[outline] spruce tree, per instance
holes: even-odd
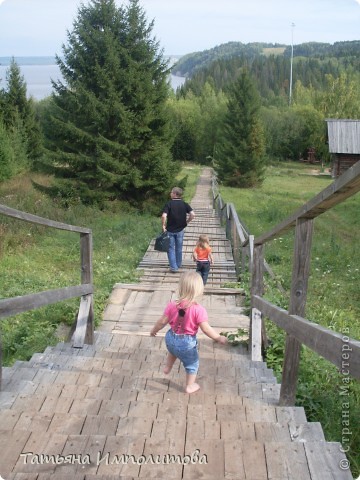
[[[2,97],[3,118],[5,125],[8,130],[14,131],[14,129],[18,129],[18,137],[23,137],[23,142],[26,147],[26,154],[29,160],[29,165],[42,154],[42,140],[40,130],[40,126],[35,114],[35,108],[33,98],[27,99],[27,86],[24,77],[21,73],[20,68],[13,57],[6,75],[6,88],[3,92]]]
[[[101,202],[108,199],[125,198],[138,204],[149,198],[156,198],[168,191],[175,173],[175,167],[170,152],[171,145],[165,106],[169,91],[168,79],[169,69],[157,42],[151,36],[153,21],[148,24],[144,13],[137,0],[130,0],[127,6],[116,7],[114,0],[91,0],[89,4],[80,6],[72,31],[68,35],[68,45],[63,47],[63,58],[57,57],[57,62],[65,79],[54,84],[53,104],[50,111],[46,132],[49,142],[48,146],[51,151],[52,169],[57,179],[55,191],[59,194],[81,198],[84,203]]]
[[[228,109],[224,119],[221,139],[217,145],[217,167],[219,180],[228,186],[239,187],[249,187],[254,186],[262,182],[264,170],[264,157],[265,151],[263,130],[258,117],[260,105],[260,97],[248,72],[244,70],[229,91]]]

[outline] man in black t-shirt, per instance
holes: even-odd
[[[175,186],[170,192],[171,200],[163,207],[162,220],[162,226],[163,230],[168,232],[170,239],[170,245],[168,255],[170,270],[174,273],[178,271],[182,264],[182,248],[183,244],[184,230],[187,225],[195,216],[191,206],[182,200],[183,189]]]

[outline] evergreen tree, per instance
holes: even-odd
[[[42,144],[39,121],[36,118],[33,98],[27,99],[27,86],[19,67],[13,58],[7,71],[6,78],[6,88],[2,95],[3,115],[5,125],[9,130],[19,129],[19,136],[23,135],[23,140],[26,147],[26,154],[31,162],[40,156],[42,152]]]
[[[28,156],[26,150],[27,147],[26,140],[23,134],[23,126],[18,116],[16,118],[17,122],[14,125],[6,126],[0,110],[0,181],[12,178],[19,173],[27,170],[29,166]]]
[[[54,189],[61,195],[80,197],[84,202],[101,202],[107,199],[123,198],[138,203],[150,198],[161,196],[169,189],[175,173],[175,166],[170,153],[171,144],[166,111],[166,101],[169,93],[168,76],[169,70],[157,43],[151,36],[153,22],[147,23],[144,13],[137,0],[130,0],[128,5],[117,8],[114,0],[91,0],[88,5],[81,4],[71,33],[68,33],[68,45],[63,47],[64,59],[56,57],[65,81],[54,83],[55,91],[47,125],[48,146],[51,151],[52,169],[58,179]]]
[[[263,129],[259,120],[260,97],[247,71],[245,69],[238,79],[233,85],[229,93],[228,110],[225,116],[223,127],[223,135],[217,147],[217,153],[218,171],[219,179],[229,186],[240,187],[250,187],[259,184],[263,179],[265,146]]]

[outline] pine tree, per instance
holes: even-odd
[[[3,117],[5,125],[9,130],[19,129],[19,136],[23,135],[23,140],[26,147],[26,153],[30,163],[39,157],[42,152],[42,142],[40,130],[40,126],[35,114],[35,107],[32,98],[27,99],[27,86],[24,78],[21,74],[20,68],[13,58],[7,71],[6,78],[6,88],[2,96],[3,112]]]
[[[241,74],[230,90],[229,94],[228,109],[224,120],[222,137],[216,148],[217,152],[217,159],[218,164],[217,168],[220,181],[227,185],[237,187],[249,187],[254,186],[262,182],[264,170],[264,155],[265,151],[263,130],[259,120],[258,115],[260,104],[260,97],[246,69]]]
[[[151,36],[153,22],[147,23],[144,12],[136,0],[130,0],[128,5],[117,8],[114,0],[91,0],[88,5],[81,4],[71,33],[68,32],[68,45],[63,47],[64,58],[56,57],[65,81],[54,83],[55,91],[47,131],[53,171],[58,178],[56,190],[63,195],[80,197],[84,202],[101,202],[107,199],[125,198],[140,204],[146,199],[162,196],[170,187],[176,168],[170,153],[171,144],[165,105],[169,91],[168,78],[169,70],[156,41]]]

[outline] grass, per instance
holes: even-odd
[[[315,219],[311,256],[311,265],[305,317],[346,336],[360,339],[360,269],[355,246],[358,242],[360,198],[358,194]],[[360,474],[360,434],[356,426],[360,417],[360,387],[359,382],[341,375],[334,366],[303,346],[302,351],[297,397],[297,405],[304,406],[309,421],[321,421],[327,440],[342,442],[351,463],[352,474],[356,477]],[[236,189],[221,187],[220,191],[224,201],[233,203],[241,219],[251,234],[257,236],[270,230],[331,183],[331,178],[312,174],[308,165],[292,162],[282,162],[268,167],[266,178],[262,186],[256,189]],[[294,239],[293,231],[265,245],[265,257],[286,291],[290,290]],[[267,320],[267,332],[271,339],[271,346],[267,352],[267,362],[281,380],[285,338],[282,331]],[[289,297],[280,294],[272,280],[266,278],[266,297],[276,305],[288,309]],[[351,435],[346,435],[346,421],[350,424]],[[343,396],[344,383],[349,386]]]
[[[263,48],[263,53],[265,56],[274,55],[281,55],[284,53],[285,49],[285,47],[276,47],[270,48],[270,47],[268,48]]]
[[[159,205],[159,216],[144,213],[140,214],[124,203],[114,202],[103,212],[80,204],[65,210],[56,203],[33,188],[28,174],[13,179],[0,185],[0,204],[62,222],[91,228],[93,233],[93,264],[95,297],[95,323],[99,324],[108,298],[115,283],[132,283],[138,281],[139,273],[137,267],[150,242],[161,230],[160,216],[162,205]],[[0,298],[7,298],[80,284],[80,249],[79,234],[42,227],[0,215]],[[80,302],[77,298],[1,320],[3,356],[3,365],[10,365],[16,360],[27,360],[36,352],[42,352],[48,345],[55,344],[64,337],[59,338],[58,331],[61,326],[72,326]],[[177,180],[187,176],[187,184],[184,197],[187,201],[193,197],[201,166],[189,165],[183,166]],[[32,174],[33,179],[45,184],[50,180],[46,177]]]

